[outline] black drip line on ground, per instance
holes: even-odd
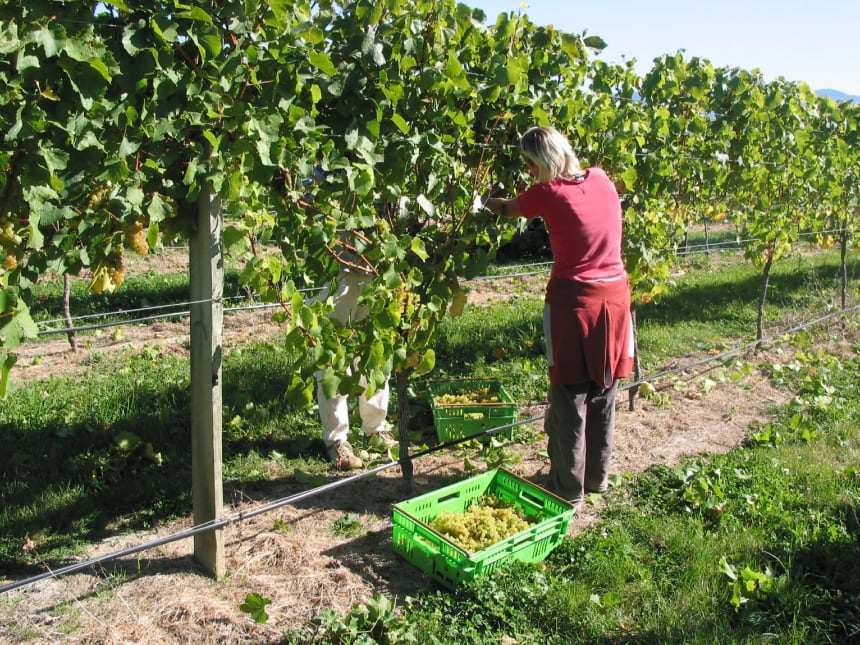
[[[222,529],[283,507],[368,478],[400,465],[401,461],[392,461],[353,475],[292,495],[278,499],[257,508],[232,514],[220,519],[212,520],[166,536],[126,549],[76,563],[4,585],[0,589],[1,594],[44,580],[82,571],[121,558],[214,530]],[[619,392],[626,391],[651,381],[708,364],[748,350],[774,339],[797,333],[827,320],[860,310],[860,303],[848,308],[821,316],[810,321],[747,343],[713,356],[668,370],[662,371],[617,388]],[[527,419],[488,429],[475,434],[436,445],[406,457],[409,462],[431,454],[483,436],[490,436],[509,429],[543,420],[546,415],[538,415]]]

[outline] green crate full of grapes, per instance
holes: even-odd
[[[486,430],[505,426],[514,423],[517,417],[517,405],[498,380],[492,379],[461,379],[457,380],[429,380],[428,385],[431,396],[431,408],[438,437],[441,442],[452,441],[479,434]],[[513,426],[496,433],[509,439],[513,439]],[[483,435],[479,440],[486,441],[489,436]]]
[[[421,495],[393,506],[393,550],[434,579],[450,589],[509,561],[537,562],[543,560],[560,542],[566,533],[575,510],[573,505],[538,486],[504,469],[499,468]]]

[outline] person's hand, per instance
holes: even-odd
[[[503,201],[501,198],[486,198],[483,203],[483,207],[498,215],[499,213],[500,206]]]
[[[484,207],[497,215],[502,216],[506,215],[507,207],[509,200],[502,198],[487,198],[484,203]]]

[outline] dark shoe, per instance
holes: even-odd
[[[575,507],[579,508],[582,504],[584,500],[584,496],[581,492],[579,495],[572,496],[558,491],[549,479],[543,486],[544,489],[571,504]]]

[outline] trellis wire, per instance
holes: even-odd
[[[83,331],[97,330],[146,322],[167,318],[186,317],[190,316],[190,309],[180,311],[137,318],[85,326],[45,330],[38,331],[39,336],[58,334],[65,334]],[[282,303],[266,303],[255,305],[249,305],[225,308],[223,313],[227,314],[244,311],[279,308]],[[163,306],[155,306],[147,308],[90,315],[72,318],[72,320],[76,320],[91,317],[105,317],[135,311],[157,310]],[[211,303],[221,303],[225,299],[205,299],[186,303],[179,303],[172,305],[164,305],[164,307],[174,307]],[[311,288],[299,291],[306,292],[312,292],[323,288]],[[65,321],[50,321],[55,323]]]
[[[88,331],[147,322],[166,318],[190,316],[190,311],[185,311],[162,314],[95,325],[39,330],[38,336],[72,333],[82,331]],[[743,250],[740,245],[758,241],[754,238],[706,243],[679,248],[676,253],[680,257],[717,252]],[[94,318],[102,318],[146,311],[152,311],[168,308],[176,308],[205,303],[212,300],[176,303],[102,313],[74,316],[70,320],[82,320]],[[527,269],[531,267],[542,267],[533,271],[489,274],[472,278],[471,280],[482,280],[529,277],[546,273],[552,265],[552,261],[530,264],[510,265]],[[278,302],[264,304],[225,308],[225,314],[242,311],[277,308],[281,306]],[[823,234],[856,233],[856,229],[828,229],[824,231],[800,233],[798,237],[809,237]],[[49,325],[67,322],[64,318],[40,321],[36,325]],[[308,293],[321,291],[324,287],[312,287],[298,291]],[[233,300],[243,298],[245,296],[234,296],[221,300]]]

